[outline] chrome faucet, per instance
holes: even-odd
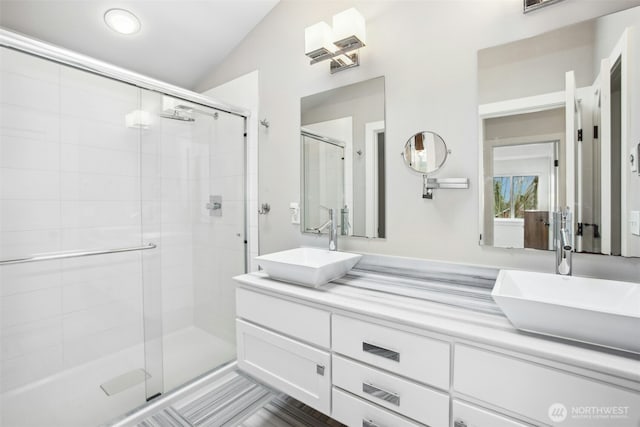
[[[338,235],[336,217],[336,209],[332,208],[327,208],[329,213],[329,220],[325,223],[319,227],[315,228],[314,231],[319,234],[325,229],[329,226],[329,251],[337,251],[337,241]]]
[[[554,246],[556,253],[556,259],[555,268],[556,274],[565,275],[572,275],[572,253],[573,249],[572,244],[572,232],[571,228],[572,224],[572,216],[568,207],[566,209],[554,212]]]

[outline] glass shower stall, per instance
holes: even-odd
[[[234,288],[232,277],[246,272],[246,113],[240,109],[0,29],[0,273],[0,427],[101,425],[160,395],[235,359]]]

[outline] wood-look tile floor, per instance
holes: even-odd
[[[138,424],[137,427],[300,427],[344,427],[342,424],[288,396],[276,393],[237,372],[233,372],[222,381],[190,395],[148,417]]]

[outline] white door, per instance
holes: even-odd
[[[576,144],[578,133],[578,125],[579,117],[577,103],[575,74],[573,70],[565,73],[565,99],[566,147],[566,207],[569,207],[573,214],[571,224],[571,230],[575,230],[576,210],[575,196],[576,192],[575,166],[576,152]],[[576,232],[571,234],[575,236]],[[572,242],[572,246],[576,243]]]
[[[600,207],[601,217],[601,222],[600,227],[601,233],[601,253],[609,255],[611,251],[611,171],[611,102],[610,95],[611,91],[610,78],[610,63],[608,58],[601,60],[601,69],[597,81],[599,88],[600,136],[600,197],[601,203]]]
[[[237,355],[238,365],[241,370],[270,386],[285,393],[325,414],[330,415],[331,372],[330,353],[323,351],[241,320],[236,320],[237,340]]]

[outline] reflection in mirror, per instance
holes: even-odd
[[[312,231],[324,224],[328,218],[328,208],[346,206],[344,193],[345,183],[344,177],[345,143],[341,141],[315,134],[303,128],[301,132],[302,144],[304,181],[305,185],[305,196],[303,203],[304,224],[308,227],[306,231]],[[348,221],[341,221],[342,230],[347,227]],[[341,213],[345,213],[344,207]]]
[[[385,145],[384,76],[308,96],[301,99],[301,115],[302,183],[301,187],[302,213],[301,228],[303,232],[313,232],[328,221],[329,216],[328,210],[332,208],[338,212],[338,229],[342,236],[385,237],[385,175],[384,171]]]
[[[416,171],[425,174],[430,174],[440,169],[444,164],[447,158],[448,152],[445,142],[438,134],[428,131],[423,131],[415,134],[406,142],[403,153],[403,157],[406,165]]]
[[[482,163],[481,171],[480,244],[503,247],[550,249],[548,233],[553,221],[552,211],[567,207],[573,212],[573,247],[579,252],[600,253],[609,255],[640,256],[640,238],[631,230],[629,218],[640,209],[640,177],[633,173],[629,158],[640,137],[640,122],[631,118],[638,117],[640,69],[630,65],[640,52],[634,48],[640,41],[640,6],[562,28],[530,38],[478,51],[478,90]],[[555,151],[558,166],[551,172],[541,166],[551,159],[541,151]],[[553,188],[557,197],[545,204]],[[555,177],[555,184],[551,187],[544,183]]]
[[[493,224],[493,246],[499,247],[516,248],[553,249],[552,237],[549,232],[552,214],[558,207],[558,149],[560,141],[523,143],[510,145],[493,145],[491,155],[491,170],[493,190],[492,220]]]

